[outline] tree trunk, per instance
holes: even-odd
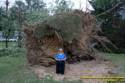
[[[8,48],[8,36],[6,36],[5,45],[6,43],[6,48]]]
[[[5,39],[6,44],[6,48],[8,48],[8,45],[10,33],[10,28],[5,36],[6,40]]]
[[[21,43],[22,38],[21,31],[19,31],[18,36],[18,47],[21,48],[22,46],[22,41]]]

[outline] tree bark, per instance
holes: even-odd
[[[8,37],[6,37],[6,42],[5,40],[6,48],[8,48]]]
[[[22,41],[21,31],[19,31],[18,36],[18,47],[21,48],[22,46],[22,44],[21,39]]]

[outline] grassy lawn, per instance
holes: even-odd
[[[106,52],[105,57],[109,59],[115,64],[120,67],[120,70],[122,70],[118,73],[125,75],[125,54],[107,54]]]
[[[27,71],[29,70],[25,68],[25,59],[22,57],[15,57],[5,56],[7,57],[3,56],[5,57],[0,57],[0,83],[24,83],[29,81],[30,83],[32,81],[32,83],[35,83],[33,81],[36,81],[37,81],[35,76],[30,72],[32,71]]]
[[[8,42],[8,47],[13,47],[17,46],[17,42]],[[6,43],[5,42],[1,42],[0,40],[0,48],[5,48],[6,47]]]
[[[41,80],[36,77],[37,76],[33,74],[32,71],[27,68],[25,53],[24,49],[22,50],[14,48],[11,49],[10,47],[9,49],[5,49],[1,51],[0,52],[0,83],[60,83],[59,81],[56,81],[51,78],[48,79],[48,78]],[[121,74],[125,74],[125,54],[111,54],[105,53],[106,58],[110,59],[114,64],[116,64],[121,67]],[[61,81],[61,83],[77,83],[81,83],[81,81],[68,81],[64,80],[66,81]]]
[[[17,52],[13,51],[13,50],[12,48],[13,55],[11,52],[10,55],[1,55],[0,60],[0,83],[60,83],[59,81],[56,81],[51,78],[47,78],[42,80],[40,80],[36,77],[37,76],[33,74],[31,70],[28,69],[26,63],[25,52],[19,51],[19,50],[18,48]],[[61,81],[61,83],[77,83],[81,83],[81,81],[68,81],[64,80],[66,81]],[[16,50],[15,47],[14,49]],[[0,53],[3,54],[5,53]]]
[[[0,57],[0,83],[30,83],[28,82],[33,83],[37,83],[35,82],[39,83],[37,82],[41,80],[37,80],[35,76],[36,75],[33,75],[31,71],[28,71],[27,67],[26,69],[25,61],[24,57],[20,56],[19,58],[19,56],[17,57],[3,56],[5,57]]]

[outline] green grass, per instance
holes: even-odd
[[[8,42],[8,47],[13,47],[17,46],[17,42]],[[0,48],[5,48],[6,47],[6,43],[5,42],[1,42],[0,40]]]
[[[36,77],[31,70],[27,68],[25,53],[26,52],[18,51],[17,50],[16,54],[19,54],[17,55],[16,56],[14,52],[13,54],[14,54],[13,56],[12,53],[9,53],[12,55],[4,56],[6,55],[2,55],[0,58],[0,83],[61,83],[59,82],[64,83],[83,83],[80,81],[66,81],[68,80],[62,81],[56,81],[51,78],[53,77],[43,79],[41,80]],[[5,53],[0,53],[3,54],[4,54]],[[13,52],[13,49],[12,50]]]
[[[26,81],[35,81],[33,80],[37,81],[35,75],[33,75],[31,71],[27,71],[29,70],[26,68],[25,60],[24,57],[20,56],[21,57],[17,56],[19,57],[13,57],[7,56],[5,57],[6,56],[0,58],[0,83],[22,83],[23,82],[24,83]]]
[[[59,82],[64,83],[83,83],[80,81],[66,81],[68,80],[60,81],[56,81],[51,78],[53,77],[48,78],[50,79],[46,78],[41,80],[37,78],[31,70],[27,68],[27,63],[26,63],[27,61],[25,55],[25,49],[13,48],[10,48],[6,49],[0,50],[0,83],[61,83]],[[125,54],[111,54],[105,53],[105,57],[109,59],[115,64],[121,67],[120,73],[121,72],[123,74],[125,74]]]
[[[115,54],[105,53],[105,57],[110,60],[119,67],[120,67],[120,69],[119,73],[123,75],[125,75],[125,54]]]

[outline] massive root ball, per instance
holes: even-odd
[[[60,14],[48,17],[46,20],[40,23],[37,23],[32,25],[24,26],[25,39],[25,43],[27,50],[27,56],[28,62],[32,65],[38,65],[49,66],[55,64],[54,56],[57,52],[59,47],[63,48],[68,58],[67,61],[68,63],[72,63],[83,60],[92,60],[96,58],[93,56],[95,53],[93,49],[93,43],[95,43],[97,41],[102,39],[103,37],[98,36],[98,34],[97,34],[100,30],[100,29],[97,24],[96,19],[93,15],[85,13],[84,13],[81,11],[77,10],[73,12]]]

